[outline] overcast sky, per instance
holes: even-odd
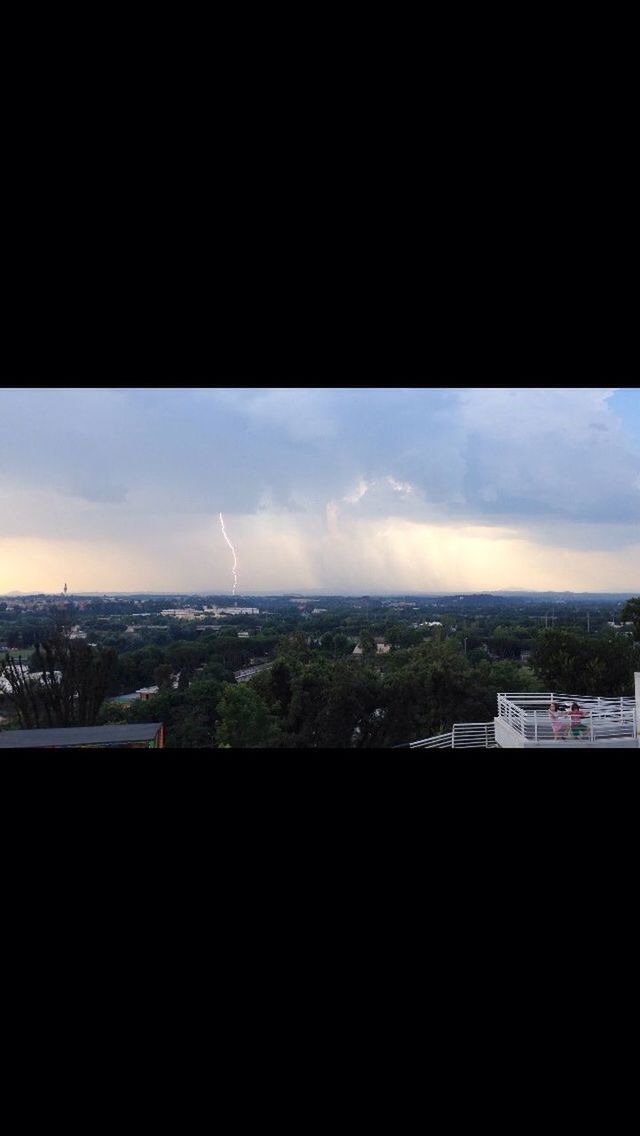
[[[6,389],[0,393],[0,592],[60,592],[66,580],[70,591],[231,591],[233,556],[220,531],[220,511],[237,554],[239,594],[300,589],[352,593],[489,590],[503,588],[640,591],[640,397],[636,388],[388,388],[192,388]]]

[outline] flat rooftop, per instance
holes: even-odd
[[[0,731],[0,749],[27,748],[62,748],[78,746],[125,746],[129,743],[154,741],[158,733],[162,728],[162,723],[149,723],[84,727],[48,728]]]

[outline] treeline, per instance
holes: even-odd
[[[262,701],[270,714],[273,744],[289,748],[377,748],[399,745],[448,729],[455,721],[488,721],[494,717],[498,690],[535,688],[536,679],[530,670],[515,663],[482,661],[474,667],[454,643],[431,640],[409,649],[401,649],[386,658],[383,667],[372,661],[305,658],[292,651],[276,660],[271,668],[256,677],[250,685],[251,696]]]
[[[542,632],[537,641],[530,660],[541,680],[542,689],[570,694],[580,694],[607,697],[634,696],[634,672],[640,671],[640,644],[631,636],[608,629],[596,635],[587,635],[563,630]]]
[[[590,635],[565,629],[541,631],[535,638],[528,666],[509,658],[491,658],[481,648],[462,642],[458,633],[447,638],[439,630],[415,643],[413,629],[386,623],[387,638],[394,648],[388,655],[378,656],[372,630],[361,625],[359,637],[365,654],[352,658],[354,637],[340,630],[309,635],[303,623],[287,635],[261,633],[248,639],[221,633],[203,634],[195,640],[147,647],[120,655],[60,638],[56,652],[38,651],[34,663],[49,676],[48,709],[38,725],[55,716],[55,671],[68,672],[60,714],[77,722],[76,705],[93,721],[163,721],[168,745],[188,748],[269,747],[291,749],[370,749],[400,745],[450,729],[454,723],[490,721],[496,714],[497,694],[502,691],[554,691],[571,695],[633,696],[634,672],[640,669],[640,601],[627,612],[636,622],[633,634],[608,630]],[[154,698],[125,706],[102,699],[154,684],[162,688]],[[256,657],[272,664],[246,684],[236,684],[232,673]],[[515,649],[504,626],[494,632],[507,650]],[[524,642],[523,630],[513,636],[513,644]],[[173,689],[172,678],[179,671],[179,689]],[[74,687],[85,692],[75,699]]]
[[[210,749],[216,745],[216,730],[222,696],[225,689],[242,690],[241,686],[236,686],[233,676],[219,664],[209,663],[205,672],[192,680],[188,686],[175,690],[169,687],[164,687],[148,701],[138,701],[124,705],[105,702],[98,717],[98,724],[115,723],[162,722],[165,728],[165,745],[170,748],[198,749],[203,748]]]
[[[216,633],[209,635],[203,634],[193,641],[179,640],[166,646],[152,645],[118,655],[118,662],[109,693],[113,695],[127,693],[156,683],[155,673],[159,667],[167,666],[174,672],[181,672],[183,683],[191,679],[199,668],[210,663],[217,664],[229,672],[248,666],[252,658],[263,659],[272,655],[279,638],[277,634],[256,636],[246,639],[239,639],[236,634],[228,635]]]
[[[397,651],[380,665],[372,659],[333,658],[308,644],[304,636],[294,635],[280,643],[279,652],[272,664],[248,683],[236,685],[228,671],[212,661],[183,690],[163,689],[148,701],[124,706],[105,703],[100,721],[164,721],[167,746],[239,748],[336,749],[378,748],[401,744],[449,728],[454,721],[489,721],[494,715],[498,690],[535,688],[536,680],[529,669],[514,663],[484,661],[474,667],[454,643],[425,642],[416,647]]]
[[[116,653],[110,649],[96,649],[79,640],[73,641],[55,633],[49,640],[37,645],[32,657],[30,673],[7,655],[2,666],[3,678],[8,687],[4,697],[16,718],[18,726],[23,729],[82,726],[92,726],[96,723],[117,663]]]

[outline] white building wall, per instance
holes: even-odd
[[[495,739],[496,743],[499,748],[524,748],[524,740],[521,735],[510,727],[501,718],[497,717],[494,719],[495,729]]]

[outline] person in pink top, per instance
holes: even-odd
[[[556,702],[552,701],[547,711],[550,721],[554,740],[558,740],[558,738],[565,738],[570,727],[570,720],[565,717],[564,712],[564,707],[560,707]]]

